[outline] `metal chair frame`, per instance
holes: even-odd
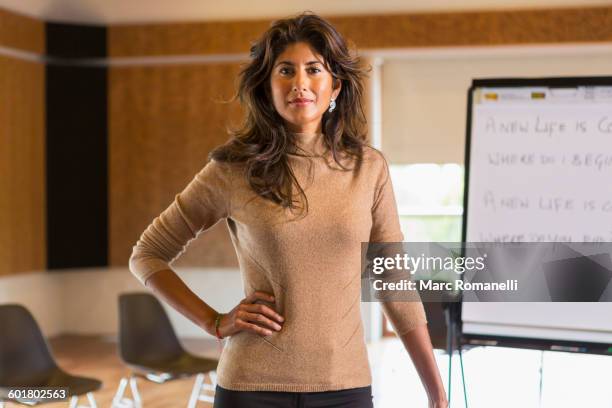
[[[156,371],[153,369],[149,370],[145,365],[139,367],[135,367],[135,363],[136,359],[126,361],[128,358],[124,356],[125,350],[122,349],[121,356],[123,360],[131,369],[131,373],[120,380],[114,397],[112,403],[111,408],[142,408],[143,403],[138,388],[138,377],[140,377],[158,384],[162,384],[177,378],[191,376],[195,375],[195,380],[191,392],[187,406],[189,408],[195,408],[199,401],[213,403],[215,390],[217,383],[217,376],[216,369],[205,372],[195,373],[190,374],[184,373],[174,374],[170,372]],[[175,349],[183,349],[179,342],[169,321],[165,325],[164,329],[173,339]],[[154,296],[148,293],[134,293],[133,296],[141,296],[141,300],[146,300],[148,297],[153,298],[146,301],[160,303]],[[155,313],[159,315],[164,314],[158,320],[166,320],[167,316],[159,304],[158,309]],[[122,297],[131,296],[129,294],[120,295],[120,304]],[[120,339],[127,335],[120,332]],[[126,395],[129,386],[131,396]],[[210,381],[206,381],[207,374]],[[122,309],[120,306],[120,314],[122,313]],[[120,322],[123,317],[120,315]]]

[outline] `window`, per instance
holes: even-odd
[[[463,210],[464,168],[457,164],[390,164],[390,172],[398,209],[402,231],[406,242],[461,242],[462,215]],[[388,320],[383,317],[383,336],[393,336],[393,330]]]
[[[399,212],[402,231],[407,242],[425,242],[429,241],[444,242],[457,242],[461,240],[461,234],[464,175],[464,167],[457,164],[390,164],[390,171]]]

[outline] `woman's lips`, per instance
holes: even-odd
[[[290,101],[290,104],[299,107],[306,106],[314,101],[307,99],[295,99],[292,101]]]

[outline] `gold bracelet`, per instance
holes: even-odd
[[[224,338],[220,335],[219,328],[221,320],[224,314],[218,313],[215,320],[215,333],[217,338],[219,339],[223,339]]]

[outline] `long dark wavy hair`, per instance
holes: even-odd
[[[335,162],[343,169],[350,170],[341,163],[341,155],[361,160],[366,138],[366,120],[362,104],[363,94],[363,79],[367,71],[356,53],[350,51],[345,40],[329,22],[308,11],[295,17],[275,21],[270,27],[250,48],[250,60],[239,73],[237,92],[231,100],[239,100],[246,113],[241,127],[230,132],[231,138],[227,143],[216,148],[210,154],[210,158],[221,162],[240,163],[245,164],[245,177],[251,188],[260,196],[286,208],[307,210],[308,205],[306,197],[289,164],[288,154],[296,150],[294,135],[285,128],[284,121],[274,107],[270,85],[270,76],[276,59],[289,45],[299,42],[306,42],[323,58],[327,69],[332,75],[333,83],[342,82],[341,90],[336,100],[336,109],[330,114],[327,110],[322,117],[322,129],[324,144],[331,153]],[[294,188],[298,193],[298,200],[294,199]]]

